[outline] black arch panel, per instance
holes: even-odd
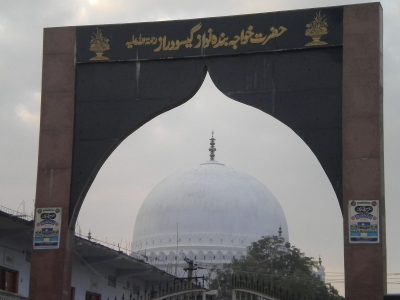
[[[342,193],[342,78],[342,47],[337,47],[323,50],[297,51],[266,53],[259,54],[212,58],[207,59],[207,66],[211,77],[216,86],[227,96],[242,103],[255,107],[273,116],[294,130],[307,144],[319,160],[332,184],[341,205]]]
[[[76,220],[80,208],[87,191],[104,162],[116,147],[130,134],[148,121],[158,115],[182,104],[191,98],[200,87],[205,77],[206,71],[204,61],[200,59],[158,61],[130,62],[95,64],[77,64],[76,81],[75,125],[73,160],[73,168],[71,194],[71,219]]]

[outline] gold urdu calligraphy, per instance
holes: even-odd
[[[267,33],[255,33],[253,25],[249,25],[246,29],[242,29],[241,32],[231,37],[224,32],[218,34],[214,33],[214,29],[210,28],[202,32],[202,23],[197,23],[190,31],[189,36],[181,40],[168,39],[167,35],[157,36],[143,36],[140,34],[137,38],[133,35],[131,41],[126,42],[126,47],[131,49],[136,47],[150,46],[154,46],[153,52],[173,51],[177,51],[183,48],[199,48],[203,49],[208,48],[230,48],[235,50],[244,45],[251,44],[265,45],[272,40],[279,37],[285,33],[288,29],[283,26],[279,26],[279,28],[271,27]]]

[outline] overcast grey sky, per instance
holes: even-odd
[[[185,104],[154,119],[129,137],[111,156],[100,171],[84,203],[78,221],[80,230],[86,234],[90,228],[95,238],[127,244],[131,242],[135,217],[142,202],[151,188],[166,176],[174,172],[196,166],[208,159],[208,144],[211,130],[216,131],[217,145],[216,158],[227,165],[255,176],[269,188],[279,200],[286,214],[291,242],[311,256],[321,255],[328,272],[343,272],[342,227],[341,215],[335,194],[324,172],[312,152],[289,128],[260,111],[228,99],[218,91],[207,76],[204,84],[196,96]],[[249,0],[245,1],[231,0],[212,1],[144,0],[127,1],[119,0],[22,1],[16,0],[0,0],[0,136],[0,205],[19,210],[32,211],[35,192],[41,84],[42,42],[42,28],[47,27],[93,24],[120,23],[196,18],[348,4],[365,1],[286,0],[282,1]],[[382,2],[384,13],[384,74],[385,160],[388,266],[388,273],[400,272],[400,228],[398,219],[400,188],[398,181],[400,173],[400,142],[398,136],[400,104],[397,98],[400,62],[399,54],[400,10],[400,1],[388,0]],[[396,279],[399,284],[389,283],[389,292],[400,292],[400,279]],[[343,279],[343,274],[328,273],[328,280]],[[335,285],[341,290],[343,286],[339,281]]]

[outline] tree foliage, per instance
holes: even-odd
[[[219,290],[220,298],[230,298],[232,287],[239,288],[245,288],[258,291],[264,293],[274,294],[282,299],[335,299],[343,299],[332,285],[326,285],[316,274],[319,264],[316,260],[307,256],[299,249],[287,242],[281,237],[275,236],[270,237],[264,237],[250,246],[246,256],[239,259],[233,259],[232,263],[224,266],[223,268],[214,270],[214,277],[211,282],[211,287]]]

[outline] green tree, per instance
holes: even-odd
[[[231,295],[232,286],[246,288],[264,293],[270,294],[282,299],[320,299],[326,300],[331,299],[335,300],[344,298],[340,296],[335,288],[330,285],[326,285],[315,273],[319,266],[319,262],[310,257],[308,257],[299,249],[287,242],[281,237],[275,236],[271,237],[264,237],[250,246],[246,256],[239,259],[233,259],[232,263],[226,265],[221,269],[214,270],[214,276],[210,283],[210,287],[220,290],[219,297],[229,299]]]

